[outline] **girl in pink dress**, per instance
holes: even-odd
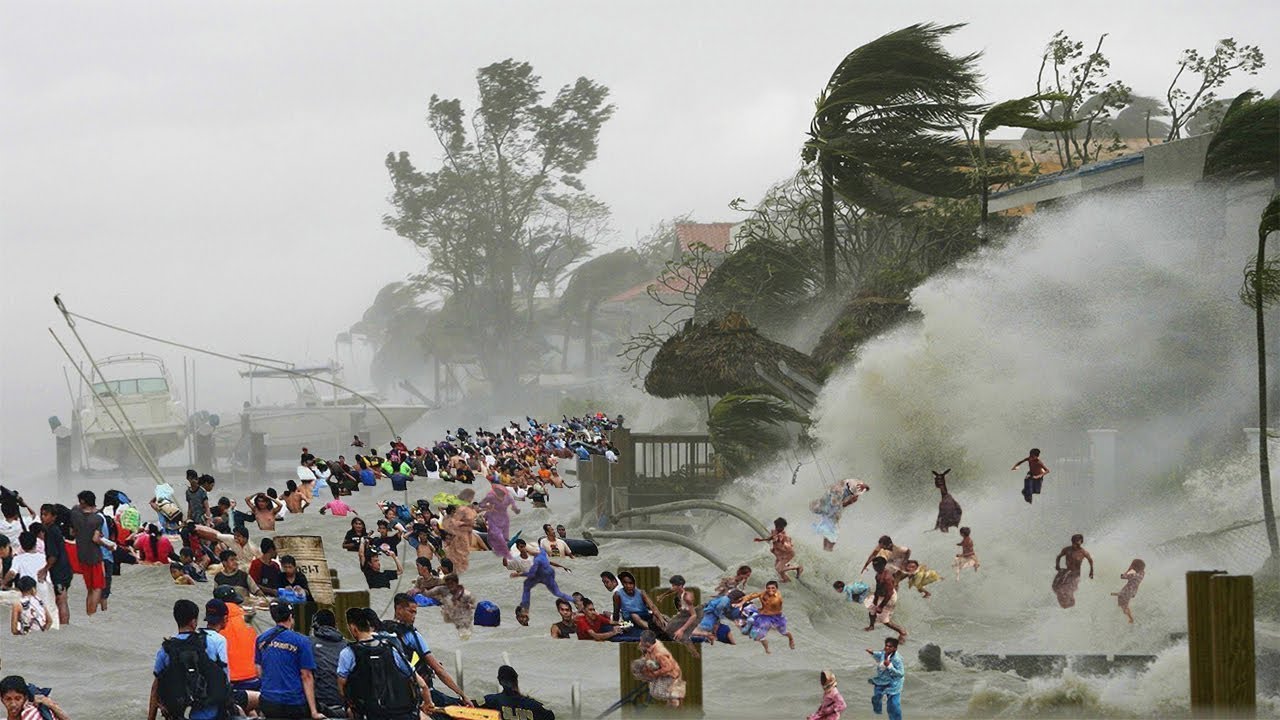
[[[507,511],[511,508],[517,515],[520,511],[510,492],[499,482],[496,474],[489,475],[490,490],[479,506],[485,511],[485,523],[487,527],[487,540],[493,553],[503,562],[511,556],[508,546],[510,518]]]

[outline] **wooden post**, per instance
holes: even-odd
[[[629,572],[635,577],[637,587],[649,593],[652,598],[655,591],[666,587],[665,581],[661,576],[660,566],[623,566],[618,568],[618,572]]]
[[[1218,718],[1256,718],[1256,681],[1254,631],[1253,578],[1247,575],[1235,576],[1217,575],[1209,579],[1210,604],[1212,608],[1211,630],[1212,662],[1212,695],[1214,716]]]
[[[1193,717],[1208,717],[1213,703],[1213,657],[1211,623],[1213,614],[1210,596],[1210,578],[1223,572],[1222,571],[1190,571],[1186,573],[1186,589],[1190,678],[1190,703]]]
[[[622,717],[648,717],[655,714],[654,708],[659,705],[663,706],[663,711],[656,713],[663,717],[667,717],[671,714],[698,716],[703,715],[702,666],[702,658],[691,653],[687,646],[679,643],[662,643],[672,655],[681,669],[682,679],[686,684],[685,696],[678,711],[673,712],[665,708],[665,704],[641,694],[648,701],[639,703],[643,712],[638,712],[636,704],[624,705],[621,710]],[[619,656],[620,700],[645,684],[634,676],[631,669],[632,662],[640,658],[640,643],[630,642],[619,643]]]
[[[354,639],[347,625],[345,615],[348,608],[357,607],[361,608],[370,606],[370,590],[338,590],[334,592],[334,600],[332,608],[335,614],[337,628],[347,639]]]

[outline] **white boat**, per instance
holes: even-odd
[[[293,384],[296,397],[295,402],[284,404],[254,404],[246,402],[240,412],[240,423],[230,422],[219,428],[219,437],[234,447],[233,455],[242,462],[247,460],[248,438],[244,437],[244,431],[263,434],[269,458],[297,457],[303,447],[319,457],[335,458],[339,454],[351,454],[357,449],[350,447],[354,435],[358,435],[367,447],[384,447],[395,438],[381,415],[386,416],[398,435],[433,408],[427,405],[386,403],[374,392],[361,392],[375,407],[361,397],[348,393],[333,393],[326,397],[318,390],[312,377],[326,375],[337,377],[340,367],[332,364],[325,366],[281,369],[264,367],[240,372],[241,376],[251,380],[288,380]]]
[[[94,392],[83,391],[77,410],[82,441],[89,455],[122,466],[136,466],[140,463],[126,437],[130,424],[153,458],[159,458],[182,447],[186,439],[188,423],[186,409],[174,390],[174,384],[162,360],[152,355],[138,353],[106,357],[97,363],[103,375],[92,387]]]

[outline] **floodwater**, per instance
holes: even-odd
[[[798,649],[776,639],[772,656],[751,642],[704,650],[704,709],[709,718],[804,718],[819,705],[819,670],[833,669],[854,719],[869,717],[871,664],[864,649],[881,645],[886,632],[863,633],[865,617],[829,588],[833,579],[854,580],[879,534],[888,534],[946,577],[927,600],[904,588],[897,617],[912,635],[903,648],[908,673],[902,703],[907,717],[1186,717],[1189,669],[1186,644],[1169,638],[1185,629],[1184,572],[1194,569],[1255,570],[1261,559],[1253,546],[1172,556],[1156,548],[1169,539],[1259,516],[1257,474],[1241,447],[1213,445],[1204,438],[1238,436],[1252,409],[1252,315],[1235,299],[1252,236],[1213,230],[1213,202],[1192,196],[1113,198],[1039,215],[1008,248],[987,251],[922,285],[912,296],[920,318],[870,343],[824,387],[815,415],[816,456],[790,455],[728,488],[723,498],[765,521],[788,517],[805,583],[784,585],[785,609]],[[137,718],[145,711],[153,653],[172,626],[170,607],[181,596],[204,603],[212,587],[174,587],[163,568],[125,567],[109,612],[87,620],[77,609],[70,628],[1,642],[2,669],[54,687],[54,696],[76,718]],[[520,673],[522,689],[568,718],[572,683],[581,684],[585,717],[593,717],[618,698],[618,649],[613,644],[550,640],[547,629],[557,616],[550,596],[535,594],[530,628],[512,622],[520,585],[488,554],[477,557],[463,580],[476,596],[500,604],[505,622],[464,642],[428,608],[417,621],[448,668],[460,649],[468,694],[492,692],[504,652]],[[1019,496],[1021,474],[1008,467],[1056,429],[1078,430],[1118,428],[1128,458],[1113,488],[1084,487],[1057,464],[1059,448],[1044,447],[1052,473],[1033,506]],[[1145,671],[1084,678],[1072,672],[1031,680],[949,664],[943,672],[921,672],[916,654],[925,642],[977,654],[1153,654],[1157,660]],[[657,565],[707,589],[722,572],[680,546],[613,540],[560,576],[561,588],[604,600],[598,573],[625,565]],[[729,565],[752,564],[756,587],[771,577],[772,559],[746,526],[731,517],[689,516],[666,519],[686,526]],[[954,467],[948,482],[972,531],[983,568],[958,580],[948,570],[959,536],[932,531],[938,498],[926,471]],[[865,479],[873,489],[846,512],[836,552],[823,553],[807,507],[825,485],[847,475]],[[1060,609],[1050,589],[1055,554],[1079,531],[1095,560],[1095,579],[1083,579],[1074,609]],[[348,521],[309,512],[280,524],[278,534],[321,534],[345,588],[363,585],[354,556],[339,549]],[[549,510],[524,509],[512,526],[534,534],[545,521],[579,527],[576,490],[555,492]],[[1124,585],[1119,576],[1136,556],[1147,560],[1146,578],[1132,605],[1138,623],[1129,625],[1110,595]],[[57,493],[52,478],[7,476],[2,481],[41,501]],[[74,489],[119,487],[145,504],[151,480],[79,480]],[[404,496],[381,488],[360,493],[352,505],[367,518],[377,500]],[[410,443],[430,440],[445,424],[434,420],[403,432]],[[410,486],[410,500],[459,486],[422,479]],[[1259,622],[1259,646],[1280,649],[1276,626]],[[1263,696],[1258,716],[1280,717],[1280,698]],[[393,591],[377,590],[372,605],[385,609]],[[633,427],[648,428],[644,414],[627,413]],[[220,488],[218,494],[243,497],[251,488]],[[72,606],[83,606],[83,586],[73,586]],[[805,462],[793,486],[791,468]],[[281,487],[292,469],[271,482]]]

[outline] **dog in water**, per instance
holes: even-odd
[[[957,500],[949,493],[946,483],[946,475],[952,470],[949,468],[941,473],[931,471],[934,477],[935,487],[939,489],[941,493],[937,522],[934,528],[945,533],[952,527],[958,527],[961,522],[962,510]]]

